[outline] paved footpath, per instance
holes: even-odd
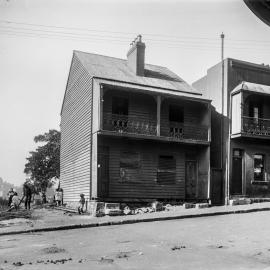
[[[266,202],[264,203],[255,203],[246,205],[228,206],[222,206],[199,209],[186,209],[180,206],[176,207],[172,207],[172,210],[166,211],[124,216],[116,216],[112,217],[108,216],[102,217],[92,217],[88,215],[66,214],[62,211],[53,209],[35,209],[33,213],[33,218],[29,220],[25,219],[14,219],[0,222],[0,236],[14,234],[33,232],[62,230],[94,227],[101,226],[118,225],[145,222],[149,222],[167,220],[192,218],[222,215],[247,213],[261,211],[270,211],[270,202]]]

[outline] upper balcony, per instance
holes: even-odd
[[[183,98],[179,99],[145,94],[140,92],[130,92],[110,89],[103,92],[102,121],[100,133],[107,135],[133,137],[138,138],[171,141],[186,143],[205,144],[210,144],[210,112],[209,103],[203,103],[185,99]]]
[[[231,121],[232,124],[231,135],[232,138],[242,137],[257,138],[266,139],[270,139],[270,92],[269,90],[269,94],[265,91],[256,91],[258,88],[258,84],[243,83],[239,91],[233,90],[231,100],[231,110],[232,114]],[[270,90],[270,86],[265,86],[265,89],[269,88]],[[247,89],[246,87],[250,87]],[[250,88],[253,87],[254,89]]]
[[[109,113],[105,113],[104,116],[103,126],[103,130],[110,131],[121,134],[145,135],[146,136],[157,136],[157,122],[146,119],[139,118],[135,116],[128,116]],[[159,137],[170,138],[174,140],[185,140],[204,141],[208,142],[208,127],[201,125],[196,125],[187,123],[169,122],[169,126]]]
[[[256,118],[252,117],[242,116],[243,127],[242,131],[245,135],[256,136],[266,136],[270,138],[270,119],[260,118]]]

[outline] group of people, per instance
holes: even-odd
[[[7,211],[11,211],[13,209],[18,210],[19,206],[24,199],[25,210],[26,209],[30,210],[32,194],[32,189],[30,183],[26,181],[23,186],[23,197],[20,199],[16,191],[12,188],[10,190],[7,195],[8,195],[8,202],[9,210]],[[59,187],[58,187],[55,192],[54,198],[57,206],[59,206],[63,204],[63,189]],[[85,199],[84,194],[80,194],[80,197],[78,209],[78,213],[81,214],[84,212],[85,204],[86,200]],[[42,202],[46,204],[46,194],[42,192]]]
[[[27,182],[25,182],[23,186],[23,197],[20,199],[16,191],[12,188],[9,191],[7,195],[8,197],[8,201],[9,211],[11,211],[13,209],[18,210],[19,207],[21,202],[22,202],[24,198],[25,202],[25,209],[26,209],[30,210],[30,206],[31,202],[32,192],[30,184]]]

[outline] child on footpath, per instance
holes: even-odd
[[[9,210],[8,211],[8,212],[14,209],[17,210],[18,210],[20,202],[20,198],[18,196],[17,192],[14,192],[14,196],[13,194],[12,199]]]
[[[80,194],[80,198],[78,210],[78,213],[81,214],[83,213],[83,209],[85,204],[85,201],[84,194]]]

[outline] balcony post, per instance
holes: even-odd
[[[243,91],[240,91],[241,99],[241,106],[240,104],[241,108],[241,133],[244,132],[244,127],[243,126],[244,122],[243,124],[243,119],[244,105],[243,95]]]
[[[99,130],[103,130],[103,93],[104,95],[103,85],[100,85],[100,90],[99,105]]]
[[[208,112],[208,124],[207,122],[208,126],[208,140],[210,143],[211,139],[211,113],[212,115],[211,108],[211,104],[210,102],[207,106]]]
[[[157,96],[156,98],[157,104],[157,128],[156,126],[157,134],[155,135],[160,136],[160,125],[161,119],[160,121],[161,117],[161,96]]]

